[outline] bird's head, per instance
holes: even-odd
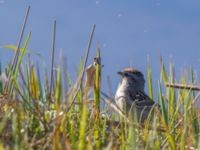
[[[140,71],[134,68],[128,67],[129,68],[125,68],[123,71],[119,71],[118,73],[122,78],[122,83],[123,81],[129,84],[130,85],[132,85],[139,88],[139,89],[143,90],[144,88],[145,81],[144,76]]]

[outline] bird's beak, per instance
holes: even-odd
[[[124,73],[120,71],[116,73],[123,77],[124,75]]]

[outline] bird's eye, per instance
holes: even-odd
[[[125,76],[129,76],[129,74],[125,72],[124,75]]]

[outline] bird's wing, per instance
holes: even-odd
[[[138,91],[136,94],[132,95],[131,94],[132,99],[137,107],[152,107],[157,104],[147,95],[143,92],[142,91]]]

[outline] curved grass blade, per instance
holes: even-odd
[[[10,44],[9,45],[5,45],[0,47],[1,48],[8,49],[13,51],[17,51],[17,46]],[[37,56],[43,59],[42,55],[40,53],[36,52],[34,51],[36,50],[29,50],[27,49],[25,53],[26,54],[32,54]],[[24,48],[20,48],[20,52],[22,53]]]

